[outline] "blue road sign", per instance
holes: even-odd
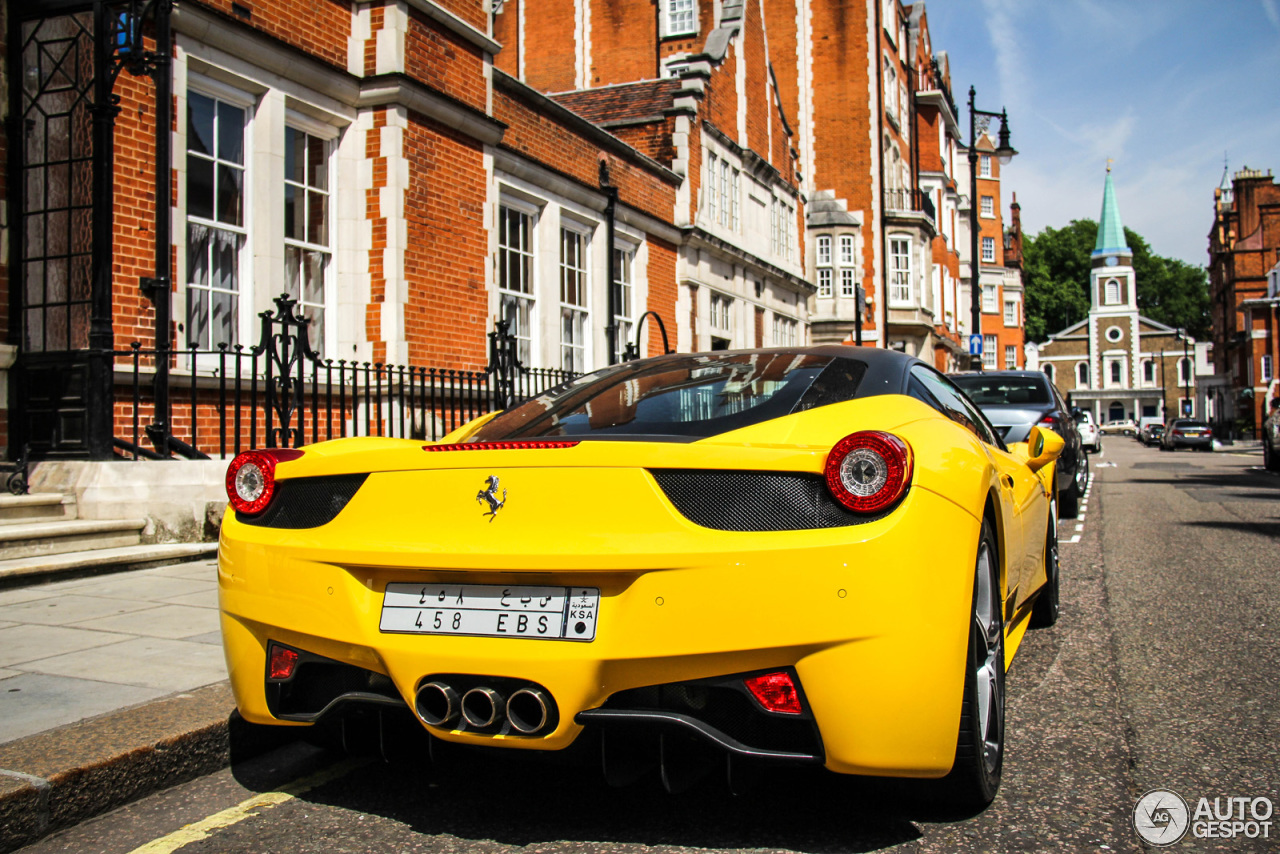
[[[979,334],[971,334],[969,337],[969,351],[970,355],[982,355],[983,349],[983,336]]]

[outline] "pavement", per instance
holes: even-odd
[[[201,561],[0,590],[0,851],[6,851],[160,788],[216,770],[229,762],[234,741],[248,752],[265,736],[236,717],[223,655],[218,620],[215,561]]]

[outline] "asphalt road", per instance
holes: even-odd
[[[1258,454],[1162,453],[1121,437],[1106,437],[1102,456],[1093,456],[1094,484],[1082,520],[1062,521],[1063,616],[1055,628],[1029,632],[1009,677],[1008,745],[1003,786],[995,803],[978,815],[946,813],[931,802],[927,789],[898,781],[850,780],[818,771],[779,771],[738,797],[711,781],[681,797],[667,796],[653,779],[622,789],[607,789],[590,770],[487,758],[477,761],[447,756],[433,769],[409,757],[398,763],[343,760],[301,744],[169,790],[25,848],[31,854],[291,852],[555,852],[798,851],[1142,851],[1131,822],[1136,800],[1151,789],[1167,788],[1183,796],[1193,813],[1200,798],[1265,797],[1280,805],[1280,630],[1280,477],[1262,471]],[[1198,839],[1189,834],[1171,850],[1244,851],[1280,849],[1275,839]]]

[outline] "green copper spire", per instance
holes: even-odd
[[[1127,245],[1115,195],[1110,166],[1108,162],[1104,191],[1104,196],[1096,244],[1092,255],[1096,257],[1111,254],[1131,254],[1131,250]]]

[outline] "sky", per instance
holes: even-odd
[[[968,136],[967,90],[974,85],[978,110],[1008,110],[1012,146],[1020,153],[1001,172],[1005,209],[1016,191],[1025,234],[1099,216],[1108,157],[1123,225],[1142,235],[1155,253],[1207,266],[1207,237],[1213,221],[1213,191],[1222,181],[1225,156],[1232,174],[1246,166],[1280,175],[1280,0],[924,0],[934,51],[946,51],[950,59],[952,88],[964,137]]]

